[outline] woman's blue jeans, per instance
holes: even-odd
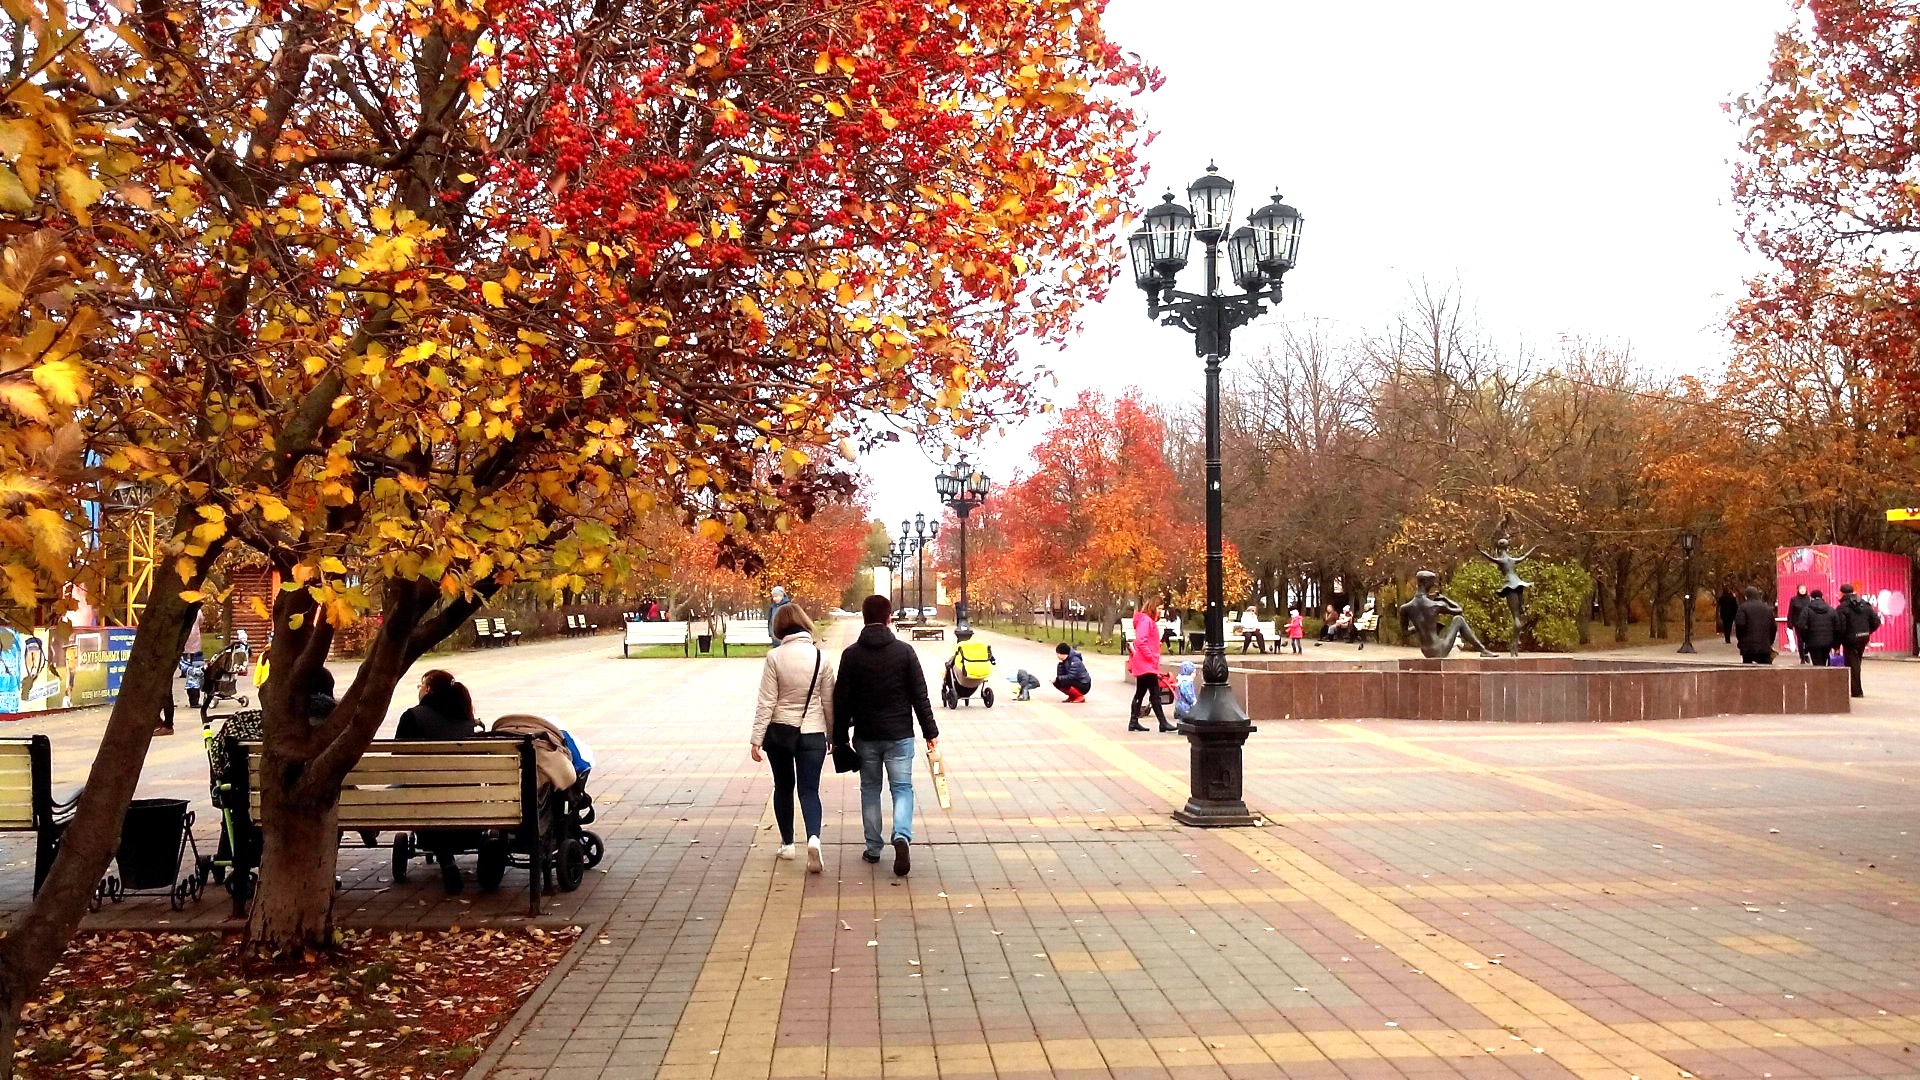
[[[819,782],[827,752],[826,736],[819,733],[801,734],[795,753],[789,754],[771,746],[763,747],[774,778],[774,810],[783,845],[794,843],[793,805],[796,788],[808,837],[820,835],[822,816]]]

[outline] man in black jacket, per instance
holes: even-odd
[[[925,673],[915,648],[895,636],[888,626],[892,610],[889,598],[873,594],[861,604],[865,626],[856,641],[842,652],[833,693],[834,743],[841,748],[850,745],[859,757],[866,862],[878,863],[883,846],[880,776],[885,771],[893,802],[892,844],[895,852],[894,873],[902,877],[909,872],[914,800],[912,777],[914,754],[913,720],[917,716],[930,753],[937,747],[938,732],[930,702]]]
[[[1862,663],[1871,635],[1881,626],[1881,618],[1871,604],[1856,593],[1851,582],[1841,585],[1842,600],[1836,614],[1840,643],[1850,671],[1851,697],[1864,697],[1861,681]]]
[[[1833,609],[1826,602],[1823,591],[1816,589],[1810,594],[1809,601],[1803,608],[1794,627],[1802,654],[1808,657],[1814,666],[1827,666],[1833,649],[1839,641],[1839,625]]]
[[[1737,611],[1735,621],[1735,638],[1744,663],[1768,665],[1772,664],[1772,650],[1775,633],[1774,607],[1762,598],[1759,588],[1750,586],[1745,591],[1746,598]]]
[[[1790,600],[1787,615],[1787,626],[1792,629],[1801,664],[1811,663],[1809,653],[1799,629],[1801,616],[1811,600],[1806,585],[1800,585],[1797,590],[1796,595]]]

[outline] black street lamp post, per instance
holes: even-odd
[[[1257,822],[1243,800],[1243,748],[1254,729],[1230,685],[1224,637],[1224,573],[1220,433],[1220,367],[1230,352],[1231,333],[1280,302],[1283,276],[1296,265],[1302,216],[1277,195],[1250,215],[1249,224],[1229,233],[1234,186],[1210,164],[1207,173],[1192,183],[1187,192],[1191,207],[1178,203],[1171,192],[1146,213],[1143,225],[1129,237],[1129,252],[1136,282],[1147,295],[1149,316],[1192,333],[1205,369],[1207,599],[1203,679],[1191,720],[1179,726],[1190,742],[1190,798],[1173,818],[1191,826],[1247,826]],[[1198,293],[1178,291],[1174,286],[1195,237],[1205,245],[1204,282]],[[1218,260],[1224,243],[1233,281],[1243,292],[1223,292]]]
[[[1693,642],[1694,590],[1693,557],[1698,537],[1691,531],[1686,531],[1679,537],[1683,553],[1683,642],[1677,652],[1681,654],[1696,654],[1696,649]]]
[[[926,622],[924,599],[924,552],[927,546],[936,539],[939,529],[938,522],[929,522],[923,514],[916,514],[912,520],[903,520],[901,528],[903,545],[915,560],[915,574],[916,622]]]
[[[889,550],[889,566],[894,576],[893,584],[899,594],[899,602],[895,606],[896,612],[906,605],[907,589],[904,572],[909,564],[911,556],[911,540],[903,534]]]
[[[960,521],[959,547],[960,591],[954,610],[956,634],[968,628],[967,520],[971,511],[984,502],[990,489],[990,482],[984,473],[968,466],[964,459],[950,468],[937,474],[935,480],[936,490],[945,505],[956,513]]]

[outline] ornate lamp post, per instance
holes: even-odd
[[[1693,618],[1694,594],[1693,556],[1697,545],[1697,536],[1691,530],[1681,533],[1680,542],[1683,554],[1683,643],[1677,651],[1681,654],[1696,654],[1696,649],[1693,642]]]
[[[925,622],[924,609],[924,552],[926,547],[936,539],[939,529],[938,522],[929,522],[923,514],[916,514],[912,520],[903,520],[901,528],[902,540],[916,560],[916,621]]]
[[[984,473],[971,467],[963,460],[937,474],[935,480],[936,490],[944,504],[955,512],[960,521],[959,559],[960,563],[960,593],[954,609],[956,634],[968,628],[967,522],[969,513],[984,502],[990,489],[990,482]]]
[[[1296,263],[1303,217],[1277,195],[1250,215],[1249,224],[1229,233],[1234,187],[1212,164],[1187,190],[1190,206],[1179,204],[1171,192],[1146,213],[1143,225],[1129,237],[1129,253],[1136,282],[1147,295],[1149,317],[1191,332],[1205,367],[1205,396],[1207,591],[1204,675],[1192,719],[1179,726],[1190,742],[1190,798],[1174,819],[1192,826],[1245,826],[1255,822],[1243,799],[1243,746],[1254,729],[1230,687],[1224,637],[1224,573],[1221,476],[1219,375],[1222,362],[1230,353],[1231,331],[1252,321],[1281,299],[1282,278]],[[1191,243],[1197,237],[1205,247],[1204,280],[1198,293],[1175,289],[1177,274],[1186,267]],[[1236,294],[1222,290],[1219,249],[1225,245],[1233,282],[1243,291]]]
[[[890,553],[891,565],[896,573],[896,580],[899,592],[899,602],[895,607],[896,612],[906,605],[907,587],[903,571],[909,566],[912,554],[911,541],[903,529],[902,535],[895,543]]]

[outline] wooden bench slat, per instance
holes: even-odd
[[[346,786],[376,787],[381,786],[448,786],[481,784],[513,787],[517,792],[519,783],[517,771],[466,768],[463,762],[461,767],[420,772],[402,771],[363,774],[357,771],[349,776]]]
[[[477,771],[500,776],[517,776],[517,755],[449,754],[404,754],[375,756],[362,759],[349,774],[349,784],[358,776],[376,776],[429,774],[445,770]]]
[[[429,803],[423,804],[391,803],[365,806],[341,806],[337,820],[338,829],[376,828],[497,827],[515,827],[523,823],[518,803]],[[257,819],[260,812],[260,801],[257,794],[250,797],[250,810]]]
[[[520,802],[520,791],[517,783],[513,785],[478,784],[439,786],[360,787],[342,789],[340,806],[405,805],[467,803],[481,804],[496,803],[511,803],[517,809]]]
[[[7,806],[0,806],[0,830],[8,830],[21,831],[31,829],[34,823],[30,806]]]

